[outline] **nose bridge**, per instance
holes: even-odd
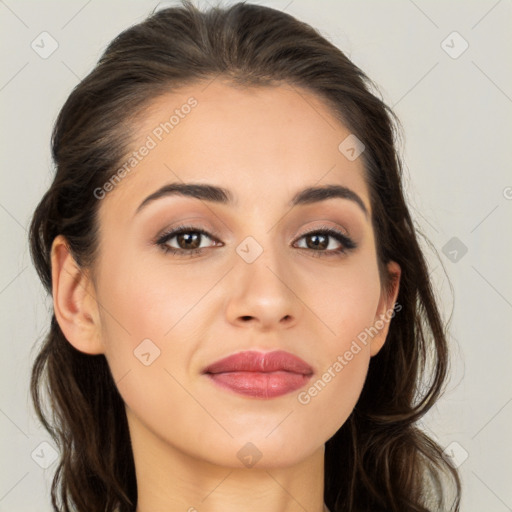
[[[240,268],[240,277],[246,284],[254,287],[261,283],[268,293],[276,293],[281,294],[284,292],[283,287],[286,288],[283,283],[279,278],[284,279],[284,272],[286,255],[277,238],[273,236],[273,232],[268,233],[260,233],[254,236],[250,235],[240,242],[236,249],[239,260],[236,265]]]
[[[267,326],[281,322],[289,324],[299,316],[299,301],[293,291],[293,283],[291,277],[291,268],[287,261],[286,249],[280,245],[272,230],[268,233],[262,230],[258,234],[248,236],[240,242],[236,248],[235,268],[232,278],[235,282],[228,309],[230,320],[234,322],[252,320]]]

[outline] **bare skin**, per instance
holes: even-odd
[[[157,143],[127,176],[100,200],[100,251],[92,273],[79,270],[61,236],[54,241],[52,252],[54,305],[57,318],[68,341],[81,352],[105,355],[125,404],[135,460],[138,496],[137,512],[211,512],[216,511],[323,512],[324,444],[343,425],[357,402],[366,377],[369,361],[384,346],[389,320],[353,354],[354,340],[394,308],[399,282],[386,294],[378,270],[370,201],[361,158],[350,161],[337,147],[350,133],[315,95],[291,86],[246,89],[234,88],[218,79],[209,85],[198,84],[156,99],[138,126],[134,151],[152,137]],[[258,351],[285,350],[302,358],[314,368],[314,378],[302,389],[271,399],[248,397],[217,387],[201,372],[206,365],[236,352],[253,349]],[[231,205],[179,195],[167,195],[149,202],[137,212],[140,203],[163,186],[172,182],[209,184],[228,189],[235,200]],[[288,203],[302,188],[337,185],[350,189],[362,201],[337,197],[292,207]],[[182,253],[165,252],[155,240],[165,231],[182,224],[207,231],[200,239],[200,253],[193,254],[177,235],[164,241],[166,246]],[[158,141],[154,130],[192,96],[198,104]],[[333,237],[313,234],[326,227],[334,229],[353,241],[354,249]],[[239,452],[244,446],[258,461],[250,468]],[[318,392],[308,391],[319,378],[329,382]],[[147,366],[135,354],[145,339],[145,350]],[[259,250],[263,252],[249,264],[243,256]],[[399,277],[400,268],[392,261],[387,269]],[[339,371],[333,366],[340,355],[345,362]]]

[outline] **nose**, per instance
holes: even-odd
[[[226,311],[228,322],[238,326],[252,326],[261,331],[289,328],[296,324],[299,318],[304,317],[303,304],[294,288],[294,282],[290,267],[283,260],[279,261],[275,251],[265,248],[262,254],[253,263],[248,263],[237,256],[235,267],[231,273],[230,296]]]

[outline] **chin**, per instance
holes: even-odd
[[[319,450],[324,450],[324,444],[320,441],[316,444],[312,444],[311,437],[307,441],[302,437],[296,440],[288,438],[286,442],[279,435],[272,439],[265,439],[265,435],[247,436],[241,440],[235,439],[228,442],[226,446],[219,446],[211,462],[215,464],[232,468],[265,469],[274,469],[285,468],[299,464]],[[233,450],[236,457],[233,457]]]

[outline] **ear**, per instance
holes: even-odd
[[[105,353],[101,342],[98,305],[95,296],[94,286],[87,273],[78,266],[70,252],[66,238],[59,234],[53,242],[51,252],[52,278],[52,292],[55,316],[64,335],[71,345],[80,351],[89,354],[96,354]]]
[[[395,305],[399,290],[401,271],[400,267],[396,262],[392,261],[387,264],[388,282],[382,289],[378,307],[374,321],[372,332],[376,333],[371,340],[371,357],[377,354],[385,343],[389,329],[390,323],[395,314],[403,307],[398,304]]]

